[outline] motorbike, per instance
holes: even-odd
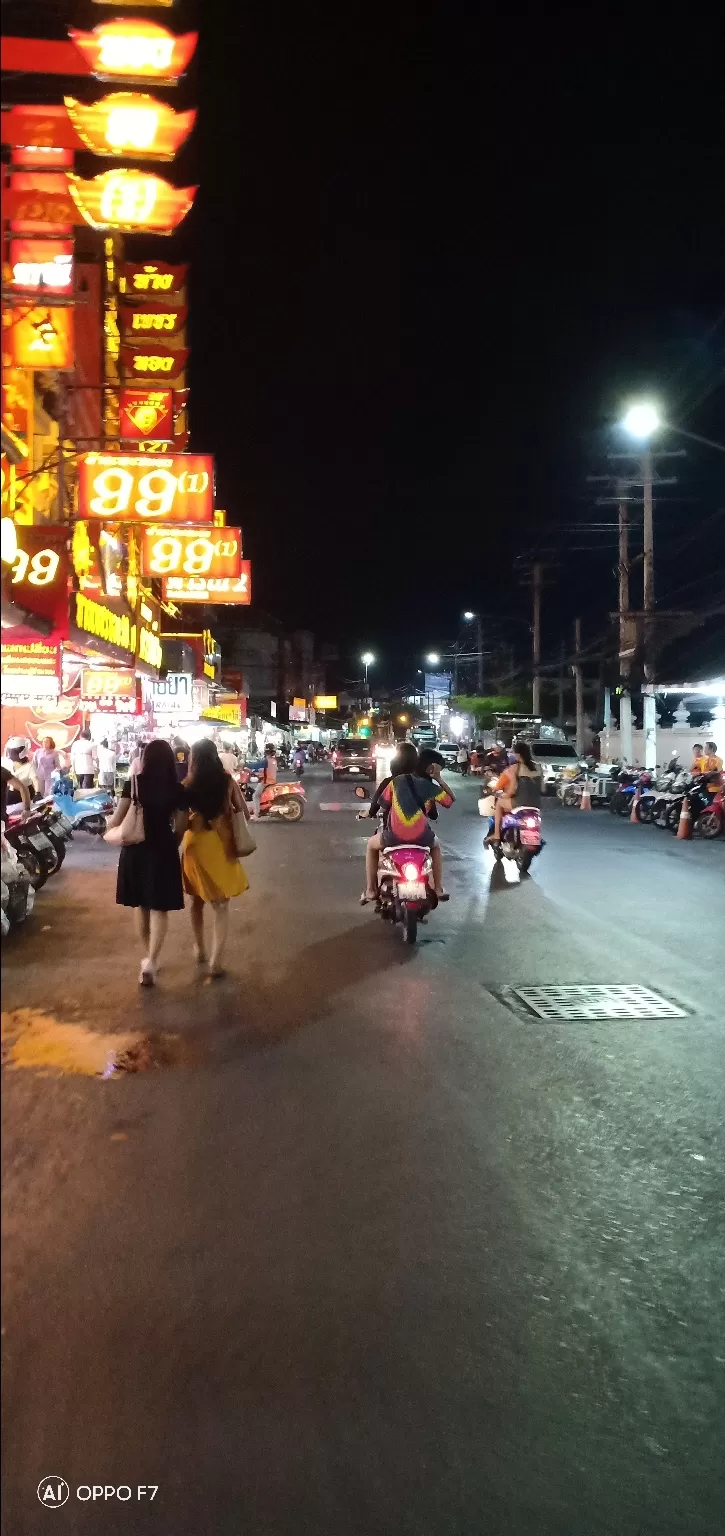
[[[720,829],[718,823],[721,817],[721,809],[715,810],[715,821],[711,815],[719,797],[722,806],[722,785],[714,780],[712,775],[701,775],[693,778],[687,774],[688,781],[672,799],[665,813],[665,825],[670,832],[677,833],[683,804],[685,797],[689,802],[693,832],[703,833],[702,822],[706,816],[704,836],[711,838],[718,835]]]
[[[500,862],[505,858],[511,859],[517,864],[520,875],[527,874],[535,857],[539,855],[545,844],[541,833],[541,814],[539,808],[522,806],[504,814],[501,824],[501,845],[491,844],[496,861]],[[489,814],[489,830],[491,834],[494,829],[493,809],[494,797],[489,795],[484,814]]]
[[[280,819],[289,822],[297,822],[303,818],[306,802],[306,793],[301,783],[276,782],[265,787],[262,793],[259,810],[260,818]],[[237,777],[247,801],[252,802],[255,789],[262,779],[262,772],[253,772],[248,769],[242,769]]]
[[[652,809],[651,824],[662,830],[667,828],[670,814],[674,806],[677,805],[677,813],[678,821],[684,795],[690,782],[690,776],[685,770],[681,770],[670,782],[668,788],[657,792]]]
[[[3,834],[2,841],[0,872],[2,887],[1,897],[2,915],[4,920],[2,924],[3,937],[9,928],[19,925],[32,913],[35,899],[35,891],[28,873],[21,862],[14,848]]]
[[[70,824],[72,831],[85,831],[92,835],[102,836],[106,829],[106,817],[114,810],[114,800],[110,790],[101,788],[85,790],[74,790],[72,781],[68,775],[53,775],[52,783],[54,804]]]
[[[13,807],[8,807],[5,834],[7,842],[15,851],[19,860],[29,876],[34,890],[39,891],[47,880],[59,867],[61,861],[56,847],[46,833],[44,823],[46,819],[44,810],[34,808],[29,814],[24,816],[22,810],[14,811]]]
[[[416,944],[418,925],[440,904],[434,888],[430,848],[419,845],[395,845],[381,850],[378,866],[378,892],[375,909],[384,920],[401,924],[403,941],[408,944]],[[359,785],[355,792],[358,799],[367,799],[365,788]],[[379,829],[383,824],[383,817],[380,811],[375,819]],[[358,820],[370,819],[368,811],[358,813]]]
[[[697,822],[697,830],[699,835],[709,840],[721,835],[725,835],[725,791],[721,786],[712,803],[700,813]]]
[[[622,769],[617,776],[617,786],[609,802],[609,808],[612,814],[617,814],[625,818],[630,817],[636,789],[639,789],[641,794],[644,790],[649,790],[652,784],[652,775],[649,770],[629,769]]]

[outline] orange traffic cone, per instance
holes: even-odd
[[[689,798],[685,795],[683,802],[676,836],[677,840],[690,840],[692,837],[692,822]]]
[[[583,811],[591,811],[592,808],[591,801],[590,785],[588,780],[585,780],[583,787],[580,808]]]
[[[632,807],[630,817],[630,823],[639,823],[638,810],[639,803],[641,796],[641,792],[639,788],[637,788],[634,793]]]

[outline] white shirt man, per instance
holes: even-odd
[[[96,748],[89,736],[80,735],[71,747],[71,761],[72,767],[81,788],[92,788],[98,767],[98,756]]]

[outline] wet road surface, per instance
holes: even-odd
[[[38,897],[37,916],[4,946],[4,1010],[24,1007],[99,1030],[173,1036],[180,1064],[107,1081],[35,1070],[5,1070],[5,1530],[14,1536],[48,1529],[35,1487],[50,1472],[68,1480],[72,1496],[51,1518],[59,1531],[272,1536],[456,1536],[585,1533],[708,1536],[723,1529],[725,1400],[723,1098],[725,845],[687,844],[597,812],[545,810],[547,845],[527,883],[491,869],[471,785],[452,778],[460,800],[441,824],[451,902],[431,916],[414,951],[358,902],[366,828],[355,821],[352,790],[317,769],[307,776],[310,810],[301,826],[260,826],[249,894],[234,903],[228,979],[208,985],[194,971],[186,916],[174,916],[157,991],[139,993],[132,915],[114,907],[115,853],[78,836],[61,871]],[[535,1018],[508,992],[513,986],[642,982],[682,1005],[682,1019],[569,1021]],[[75,1489],[92,1484],[129,1487],[133,1498],[80,1502]],[[136,1500],[137,1485],[159,1485],[153,1502]]]

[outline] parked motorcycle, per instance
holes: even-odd
[[[301,783],[276,782],[265,787],[262,793],[259,810],[260,818],[280,819],[289,822],[297,822],[303,818],[306,802],[306,793]],[[252,802],[255,789],[262,779],[262,773],[243,768],[237,777],[247,801]]]
[[[722,785],[710,775],[700,775],[694,778],[687,774],[687,781],[668,806],[665,817],[665,824],[668,830],[674,833],[678,830],[684,799],[688,799],[692,821],[692,831],[702,833],[701,821],[704,816],[709,816],[718,798],[722,799]],[[718,835],[719,829],[706,831],[705,835],[711,837]],[[706,822],[706,827],[712,829],[713,823],[711,819]],[[720,812],[716,810],[715,814],[719,820]]]
[[[84,831],[95,836],[102,836],[106,829],[106,817],[111,814],[114,808],[114,798],[108,789],[99,788],[86,790],[74,789],[72,781],[68,775],[53,775],[52,784],[54,801],[56,806],[70,824],[72,831]]]
[[[697,820],[697,830],[700,836],[709,840],[721,835],[725,835],[725,791],[721,786],[711,805],[702,811]]]
[[[35,899],[35,891],[28,873],[20,861],[14,848],[3,834],[2,840],[0,865],[2,910],[5,921],[2,925],[4,937],[7,928],[19,925],[32,913]]]

